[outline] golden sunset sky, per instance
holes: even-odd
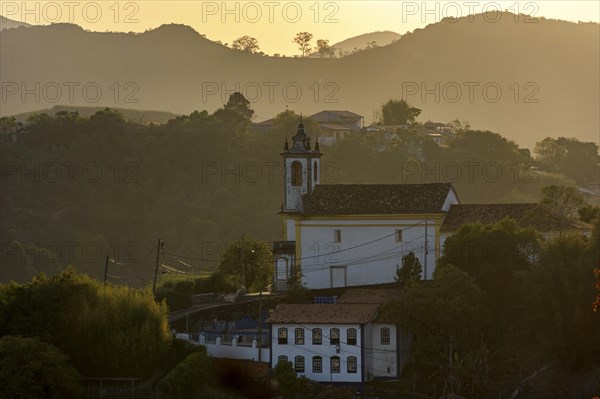
[[[141,32],[169,23],[175,23],[189,25],[212,40],[228,43],[243,35],[250,35],[258,39],[261,50],[270,55],[276,53],[291,55],[299,53],[291,40],[297,32],[308,31],[314,35],[313,42],[317,39],[328,39],[332,44],[350,37],[369,32],[389,30],[402,34],[438,21],[445,17],[466,16],[475,13],[487,12],[491,23],[496,17],[496,11],[501,9],[533,16],[572,21],[600,22],[600,2],[592,0],[588,1],[516,1],[328,1],[166,1],[162,0],[124,1],[66,1],[0,1],[0,14],[8,18],[32,24],[46,24],[58,22],[72,22],[92,31]]]

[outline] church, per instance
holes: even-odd
[[[460,204],[459,199],[452,185],[448,183],[410,184],[320,184],[321,174],[321,155],[318,138],[313,148],[301,122],[290,144],[286,140],[282,154],[284,165],[284,200],[280,214],[284,229],[283,240],[274,242],[274,273],[273,290],[281,292],[297,284],[309,289],[316,289],[370,285],[394,282],[397,265],[401,265],[402,257],[412,251],[422,264],[424,279],[431,279],[442,245],[440,231],[444,218],[451,206]]]

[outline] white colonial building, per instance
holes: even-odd
[[[360,386],[367,381],[375,379],[399,379],[402,368],[408,360],[409,352],[410,336],[401,332],[396,325],[386,320],[379,312],[381,303],[393,297],[394,290],[349,290],[334,304],[279,304],[267,321],[271,324],[271,367],[276,367],[279,362],[291,362],[297,374],[318,382]]]
[[[450,183],[376,185],[372,184],[321,185],[320,153],[318,140],[313,149],[301,123],[290,147],[286,141],[283,152],[285,188],[281,215],[284,227],[284,240],[274,243],[275,274],[273,288],[277,291],[284,291],[292,284],[300,284],[306,288],[313,289],[393,283],[396,269],[404,255],[413,252],[421,262],[424,279],[431,279],[437,259],[441,253],[440,228],[445,215],[452,204],[459,204],[459,199]]]

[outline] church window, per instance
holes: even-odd
[[[291,182],[292,186],[301,186],[302,184],[302,164],[298,161],[294,161],[291,166]]]

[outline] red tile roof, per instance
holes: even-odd
[[[442,208],[449,193],[452,189],[452,185],[448,183],[431,183],[427,184],[351,184],[317,185],[312,193],[303,195],[304,215],[326,216],[337,215],[378,214],[408,214],[431,213],[443,213]]]

